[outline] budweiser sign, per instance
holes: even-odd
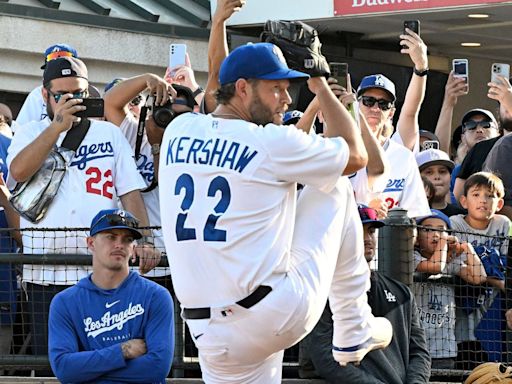
[[[507,0],[334,0],[334,15],[337,16],[361,14],[415,10],[435,8],[462,7],[469,5],[481,5],[495,3],[507,3]]]

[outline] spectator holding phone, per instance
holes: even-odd
[[[23,237],[24,252],[37,254],[54,253],[87,253],[86,234],[82,231],[67,231],[64,236],[59,230],[53,231],[46,228],[84,228],[90,224],[95,208],[102,209],[117,208],[119,199],[123,207],[131,211],[140,220],[141,226],[148,226],[149,222],[140,191],[146,187],[137,171],[130,146],[117,127],[107,122],[91,120],[89,128],[68,167],[55,197],[43,218],[35,224],[21,217],[20,227],[32,229],[24,232]],[[8,155],[9,177],[18,182],[23,182],[31,178],[39,169],[54,146],[60,146],[68,132],[76,128],[81,119],[74,114],[86,110],[81,101],[88,96],[88,74],[86,66],[81,60],[71,57],[61,57],[47,63],[43,77],[42,95],[47,107],[48,117],[19,127],[10,145]],[[89,269],[84,266],[46,265],[24,265],[23,280],[27,287],[29,306],[32,315],[32,337],[34,354],[47,355],[47,316],[50,302],[54,295],[87,275]],[[140,269],[144,274],[159,264],[160,256],[155,250],[150,231],[144,231],[144,236],[135,248],[135,253],[140,259]]]

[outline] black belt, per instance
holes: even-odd
[[[235,303],[242,307],[248,309],[250,308],[259,302],[271,292],[272,288],[268,286],[261,285],[247,297]],[[185,319],[206,319],[211,317],[211,310],[208,306],[203,308],[190,308],[192,309],[184,308],[183,311],[183,315]]]

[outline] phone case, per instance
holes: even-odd
[[[75,116],[80,117],[104,117],[104,100],[101,98],[84,98],[82,104],[82,105],[86,106],[86,110],[75,113]]]
[[[418,20],[409,20],[404,22],[404,34],[406,33],[405,30],[407,28],[411,30],[417,34],[420,35],[420,21]]]
[[[169,68],[173,68],[178,66],[185,65],[186,48],[186,44],[170,44],[169,61]]]
[[[345,88],[347,88],[347,83],[348,65],[347,63],[339,63],[333,62],[329,64],[331,71],[331,76],[337,79],[339,85]]]
[[[510,66],[509,64],[497,63],[493,63],[491,67],[491,82],[495,83],[499,83],[500,81],[498,77],[498,75],[504,76],[506,79],[510,78]]]
[[[469,74],[468,61],[467,59],[454,59],[452,62],[453,71],[455,77],[461,77],[468,78]]]

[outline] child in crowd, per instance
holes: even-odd
[[[440,281],[441,273],[445,275],[456,275],[471,284],[480,284],[486,281],[486,275],[479,258],[471,245],[466,242],[459,242],[455,236],[449,236],[446,231],[451,228],[450,219],[440,211],[432,209],[430,215],[417,219],[417,224],[426,227],[419,230],[416,248],[414,254],[415,270],[430,275],[421,281],[414,284],[414,292],[418,306],[419,318],[426,332],[427,342],[432,360],[432,368],[443,369],[454,369],[457,352],[455,333],[455,290],[453,285]]]
[[[506,259],[508,251],[508,238],[511,229],[510,220],[505,216],[496,214],[503,206],[504,187],[501,179],[492,173],[486,172],[478,172],[469,177],[466,181],[460,203],[468,212],[466,216],[462,214],[451,217],[453,229],[464,232],[460,234],[461,239],[471,244],[479,256],[487,274],[488,287],[482,287],[476,290],[469,287],[462,287],[459,297],[460,303],[457,309],[456,335],[458,340],[464,341],[467,348],[473,351],[479,347],[478,342],[487,354],[475,358],[480,360],[501,361],[501,353],[503,348],[502,337],[505,326],[504,316],[505,304],[500,291],[504,289]]]
[[[432,199],[429,201],[430,207],[438,210],[449,216],[465,213],[465,211],[457,205],[448,203],[450,199],[450,187],[451,173],[454,167],[454,163],[445,152],[437,149],[427,149],[416,154],[416,160],[422,177],[426,177],[434,186],[434,193]]]

